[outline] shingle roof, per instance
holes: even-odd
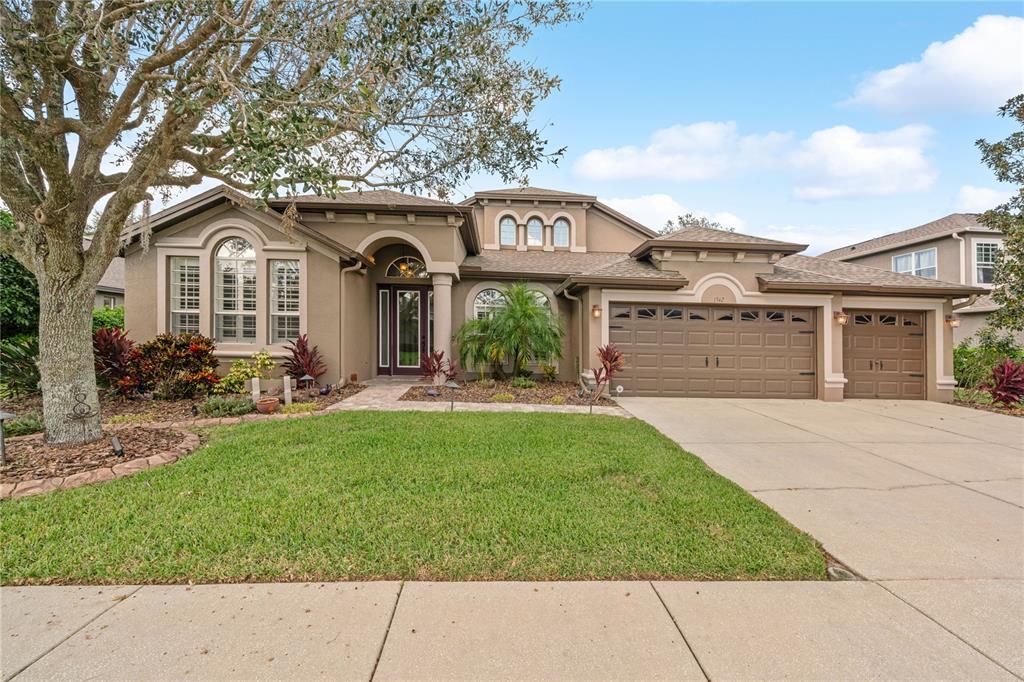
[[[455,207],[451,203],[435,199],[406,194],[388,189],[357,191],[340,193],[333,197],[317,195],[302,195],[291,197],[283,197],[269,200],[268,203],[273,206],[281,206],[294,202],[302,204],[349,205],[393,205],[397,207]]]
[[[104,273],[97,285],[97,290],[115,293],[123,293],[125,285],[125,267],[124,258],[120,256],[115,256]],[[82,245],[84,249],[88,249],[91,243],[91,239],[87,237],[82,240]]]
[[[828,258],[799,255],[792,255],[781,259],[776,265],[773,272],[758,276],[760,280],[769,283],[798,283],[832,285],[860,285],[868,287],[894,287],[902,289],[938,290],[961,289],[969,290],[973,288],[961,284],[897,273],[864,265],[833,260]]]
[[[1000,305],[995,301],[991,295],[983,295],[978,297],[972,305],[957,309],[956,313],[974,314],[991,312],[999,309]]]
[[[481,195],[511,195],[518,196],[522,195],[541,196],[556,198],[568,198],[578,200],[593,200],[597,198],[593,195],[583,194],[530,186],[481,191],[474,194]]]
[[[657,237],[658,241],[706,242],[717,244],[763,244],[769,246],[773,245],[791,247],[796,246],[806,248],[806,245],[792,243],[739,233],[725,230],[689,226]]]
[[[604,267],[621,260],[628,259],[627,254],[610,252],[594,252],[580,253],[565,251],[518,251],[509,250],[487,250],[475,256],[467,257],[460,266],[460,270],[502,273],[549,273],[555,275],[566,275],[580,274]]]
[[[934,221],[905,230],[892,233],[822,253],[819,257],[843,260],[871,254],[927,240],[941,237],[965,230],[980,231],[990,231],[977,221],[978,214],[962,213],[954,213]]]

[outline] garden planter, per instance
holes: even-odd
[[[280,402],[279,398],[275,397],[267,397],[261,399],[256,402],[256,408],[259,413],[264,414],[268,414],[276,412],[279,408]]]

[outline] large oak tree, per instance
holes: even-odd
[[[145,211],[156,193],[195,185],[210,177],[260,197],[303,191],[329,194],[347,188],[385,186],[443,196],[474,172],[490,172],[511,183],[545,159],[558,158],[528,119],[536,103],[557,88],[558,79],[513,54],[536,30],[575,20],[579,8],[565,0],[514,2],[301,0],[2,0],[0,197],[14,215],[14,228],[0,230],[0,247],[34,273],[39,285],[40,368],[46,439],[54,443],[83,442],[101,437],[90,333],[90,316],[95,285],[119,249],[124,228]],[[72,422],[78,394],[94,416]],[[95,231],[90,246],[83,250],[82,238],[90,220]]]

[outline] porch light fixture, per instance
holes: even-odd
[[[596,319],[601,318],[602,314],[602,309],[600,305],[596,304],[592,306],[592,317]]]
[[[954,315],[945,315],[945,321],[948,327],[955,329],[959,327],[961,322],[960,318]]]
[[[841,326],[845,326],[849,321],[849,314],[844,311],[835,311],[833,314],[834,319],[837,324]]]

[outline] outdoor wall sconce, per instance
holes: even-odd
[[[961,322],[959,317],[952,315],[945,315],[945,321],[948,326],[953,329],[958,328]]]
[[[596,319],[601,318],[602,314],[602,309],[600,305],[592,305],[592,317]]]
[[[843,311],[834,311],[833,316],[835,321],[838,325],[843,326],[847,325],[849,318],[849,314]]]

